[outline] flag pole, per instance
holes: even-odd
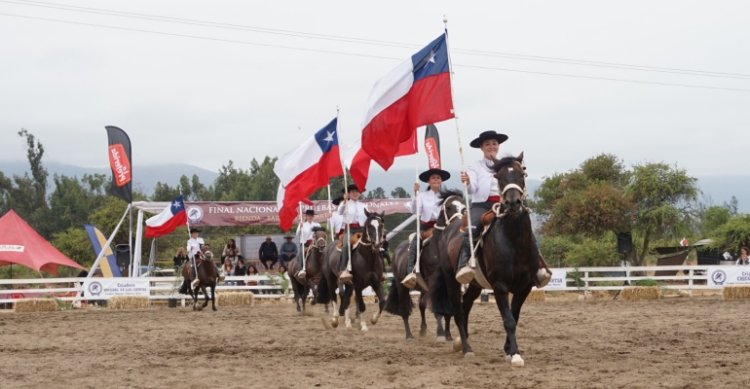
[[[419,188],[415,192],[415,200],[414,204],[416,209],[415,215],[416,215],[416,230],[415,238],[417,243],[415,247],[416,247],[416,258],[413,271],[417,274],[419,273],[419,269],[421,249],[420,239],[421,237],[421,233],[420,229],[421,225],[421,208],[419,200]],[[415,158],[415,184],[419,182],[418,162],[418,158]],[[414,135],[417,139],[416,146],[416,154],[418,154],[419,146],[418,133]]]
[[[471,207],[468,194],[468,185],[462,181],[463,193],[468,214],[466,215],[469,219],[468,226],[468,233],[470,248],[470,258],[468,264],[471,268],[476,268],[476,259],[474,253],[474,239],[472,230],[470,213]],[[453,108],[454,120],[456,130],[460,159],[461,171],[462,173],[466,171],[464,154],[458,122],[458,115],[456,114],[455,103]],[[448,34],[447,25],[448,21],[446,16],[444,16],[443,20],[445,28],[446,46],[446,51],[448,54],[449,73],[451,78],[450,86],[451,90],[451,100],[455,94],[454,94],[452,81],[454,70],[453,72],[452,60],[450,55]]]
[[[329,214],[330,215],[328,225],[329,223],[329,229],[331,232],[331,236],[332,242],[335,240],[334,235],[333,215],[332,204],[331,194],[330,177],[329,179],[329,183],[327,186],[327,197],[328,203],[327,203]]]
[[[188,249],[189,260],[190,259],[193,266],[193,270],[195,274],[197,280],[197,267],[195,259],[195,255],[191,254]],[[185,210],[186,212],[186,217],[186,226],[188,233],[188,240],[192,238],[190,231],[189,215],[187,215],[187,210]],[[181,197],[182,196],[182,192],[180,187],[179,193]],[[191,289],[192,289],[192,285],[188,284]],[[185,201],[183,196],[183,205]]]
[[[341,153],[339,153],[339,158],[342,166],[344,186],[344,198],[345,214],[348,215],[349,206],[347,186],[348,187],[347,173],[347,169],[342,159]],[[348,259],[347,263],[346,270],[351,272],[351,244],[346,245],[348,253]],[[346,222],[346,217],[343,221],[346,225],[346,242],[350,242],[350,228],[349,223]],[[337,112],[336,116],[337,120],[337,138],[339,129],[338,128],[339,108],[337,105]]]
[[[298,221],[299,219],[298,225],[297,234],[294,234],[299,236],[300,251],[301,251],[300,255],[302,256],[302,269],[297,269],[297,273],[298,272],[305,269],[305,250],[304,243],[306,243],[302,241],[302,227],[303,225],[302,202],[298,202]]]

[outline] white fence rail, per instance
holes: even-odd
[[[621,290],[625,287],[649,280],[649,284],[656,284],[665,289],[686,291],[690,293],[694,290],[721,289],[726,285],[745,284],[750,285],[750,267],[730,266],[645,266],[641,267],[607,267],[557,268],[553,269],[553,280],[544,290],[548,292],[592,291],[599,290]],[[10,279],[0,280],[0,304],[8,304],[24,298],[56,298],[63,301],[86,300],[105,300],[109,297],[79,297],[83,290],[84,278],[44,278],[40,279]],[[228,277],[217,286],[217,293],[224,291],[252,291],[256,298],[277,298],[289,296],[291,292],[290,282],[287,275],[279,276],[256,275]],[[190,298],[177,292],[182,282],[182,277],[144,277],[142,278],[121,278],[123,282],[136,280],[149,282],[149,299],[156,300],[178,299],[183,300]],[[389,279],[392,274],[385,274]]]

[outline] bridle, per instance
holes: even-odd
[[[362,239],[360,239],[359,244],[366,246],[375,246],[378,250],[383,241],[381,239],[383,234],[381,233],[375,234],[377,235],[374,240],[370,235],[370,229],[368,226],[372,225],[372,219],[378,222],[379,226],[374,226],[373,226],[377,232],[380,230],[380,226],[384,226],[384,222],[382,218],[378,215],[373,215],[365,222],[364,234]]]
[[[443,215],[444,225],[435,225],[434,228],[441,230],[445,229],[455,218],[461,219],[463,218],[463,214],[459,208],[452,216],[448,216],[447,208],[447,204],[452,202],[448,200],[450,200],[457,196],[449,196],[446,200],[441,207],[441,211]]]
[[[507,192],[513,189],[518,190],[521,194],[521,209],[522,213],[531,213],[530,207],[526,206],[527,195],[528,195],[526,187],[519,185],[515,183],[509,183],[502,187],[501,194],[501,199],[503,199]],[[510,212],[506,208],[502,202],[498,202],[492,205],[492,210],[496,218],[502,218],[506,216]],[[527,177],[526,169],[523,164],[519,162],[523,171],[524,178]],[[514,167],[508,167],[508,171],[510,172],[514,171]]]

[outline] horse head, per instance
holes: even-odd
[[[440,206],[441,211],[437,221],[436,222],[436,227],[440,228],[444,228],[452,223],[455,219],[462,219],[466,208],[461,192],[454,190],[445,190],[440,192]]]
[[[502,213],[508,214],[514,218],[528,211],[528,209],[525,205],[526,195],[526,187],[525,183],[526,171],[523,161],[523,151],[519,156],[515,157],[511,156],[494,161],[492,168],[495,172],[494,176],[497,180],[501,196],[501,207]]]
[[[367,217],[364,227],[363,242],[368,244],[372,244],[375,248],[379,249],[382,244],[383,244],[385,235],[384,230],[385,232],[384,212],[379,213],[375,212],[369,212],[365,209],[365,213]]]
[[[326,234],[325,229],[316,226],[313,230],[313,234],[312,241],[313,239],[312,248],[316,250],[322,254],[325,250],[327,243]]]

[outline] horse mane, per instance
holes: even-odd
[[[439,196],[440,200],[438,204],[442,206],[447,198],[451,196],[457,196],[463,198],[463,194],[460,190],[456,189],[445,189],[440,191]]]
[[[496,172],[505,167],[507,167],[517,162],[518,162],[518,158],[514,156],[506,156],[498,160],[495,160],[494,165],[490,166],[491,169]]]

